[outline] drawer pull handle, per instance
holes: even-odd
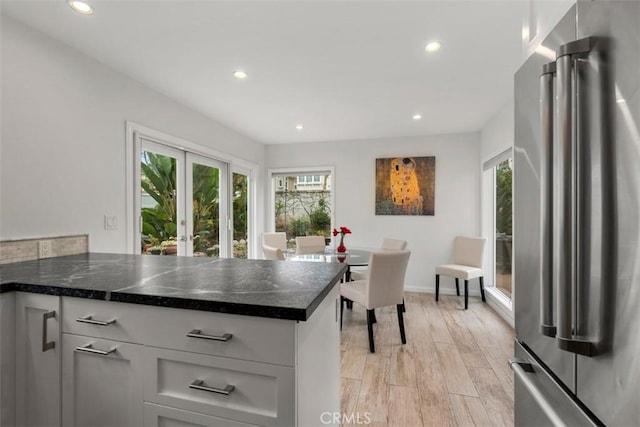
[[[187,337],[197,338],[204,339],[219,341],[228,341],[232,338],[232,334],[226,333],[221,336],[217,336],[202,334],[202,331],[199,329],[194,329],[187,334]]]
[[[83,346],[76,347],[75,350],[79,352],[82,352],[94,354],[106,356],[116,351],[118,347],[112,347],[111,349],[107,350],[106,351],[93,348],[91,343]]]
[[[92,315],[88,315],[80,318],[77,318],[76,321],[81,323],[85,323],[103,326],[106,326],[112,324],[116,322],[116,319],[105,321],[96,320],[92,319]]]
[[[232,391],[236,388],[232,385],[228,385],[223,389],[215,388],[206,386],[203,380],[196,380],[190,384],[189,387],[190,388],[210,392],[226,395],[230,395]]]

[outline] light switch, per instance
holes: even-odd
[[[105,215],[104,218],[104,224],[105,230],[116,230],[118,227],[118,217],[114,215]]]

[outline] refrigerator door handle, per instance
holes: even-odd
[[[554,84],[554,77],[556,73],[556,62],[544,64],[540,78],[540,89],[541,143],[543,152],[541,166],[541,222],[542,241],[541,248],[540,319],[540,331],[544,336],[555,337],[557,332],[553,317],[553,294],[554,290],[553,275],[553,268],[554,258],[552,237],[553,233],[553,150]]]
[[[544,395],[531,379],[531,374],[535,375],[535,371],[533,365],[525,360],[518,358],[511,358],[508,362],[515,375],[526,389],[531,397],[532,397],[554,426],[562,426],[566,425],[562,418],[554,408],[554,404],[548,401]]]
[[[557,51],[556,69],[557,75],[558,117],[559,129],[560,158],[558,162],[559,174],[558,190],[559,216],[558,233],[559,239],[557,305],[558,319],[556,340],[559,348],[566,351],[591,357],[593,345],[588,341],[577,339],[574,335],[574,292],[580,284],[576,277],[578,269],[578,198],[579,194],[578,183],[579,166],[578,161],[577,121],[575,110],[576,95],[578,84],[574,63],[575,59],[590,53],[594,39],[590,37],[572,42],[562,46]]]

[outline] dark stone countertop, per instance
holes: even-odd
[[[19,291],[188,309],[294,320],[307,320],[315,309],[345,273],[347,266],[343,264],[283,261],[199,258],[165,256],[90,253],[85,254],[0,265],[0,292]]]

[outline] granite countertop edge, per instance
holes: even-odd
[[[285,320],[306,321],[338,282],[338,277],[327,285],[317,296],[306,309],[289,307],[281,307],[251,304],[236,303],[221,301],[210,301],[194,299],[151,295],[130,294],[125,292],[93,290],[23,283],[0,283],[0,294],[16,291],[57,296],[64,296],[106,301],[138,304],[172,308],[214,312],[229,314],[281,319]]]

